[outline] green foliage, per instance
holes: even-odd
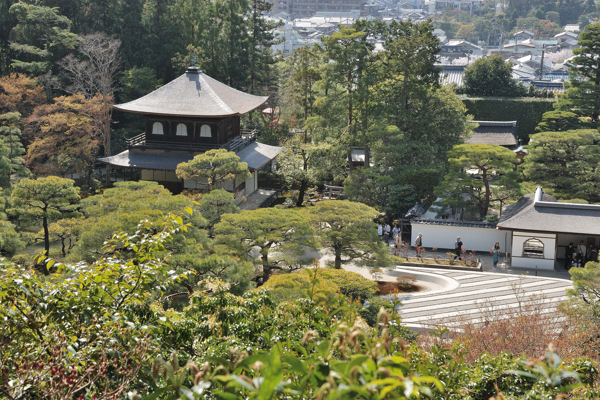
[[[569,270],[573,284],[573,289],[569,289],[568,294],[571,298],[576,300],[576,307],[587,315],[592,321],[596,321],[600,320],[600,263],[589,262],[582,268],[573,268]]]
[[[348,201],[328,200],[319,202],[314,206],[305,210],[310,216],[311,222],[317,230],[318,239],[321,244],[333,251],[335,258],[334,264],[336,269],[341,269],[342,265],[349,262],[353,262],[373,267],[388,267],[395,261],[389,254],[389,247],[378,238],[376,226],[373,221],[378,214],[376,210],[363,204]]]
[[[80,236],[68,259],[76,261],[83,260],[92,261],[105,252],[102,248],[105,241],[118,231],[134,231],[136,226],[142,221],[146,220],[158,224],[164,223],[170,213],[181,213],[188,208],[193,209],[196,205],[188,198],[181,195],[174,196],[167,190],[155,182],[145,181],[138,182],[116,182],[114,188],[105,190],[102,194],[86,198],[82,203],[83,214],[86,218],[81,223]],[[183,218],[192,224],[185,238],[178,235],[176,240],[169,245],[181,252],[188,252],[197,254],[199,248],[206,240],[206,232],[201,229],[205,226],[206,222],[200,213],[185,213]]]
[[[572,102],[574,107],[571,110],[581,115],[591,118],[592,123],[598,123],[600,116],[600,100],[597,95],[600,90],[600,50],[597,45],[600,41],[600,23],[586,26],[580,35],[579,48],[572,50],[575,56],[572,60],[573,65],[570,69],[570,84],[574,89],[567,92],[567,96]]]
[[[512,63],[506,63],[501,55],[493,55],[487,58],[479,58],[473,64],[466,68],[463,75],[463,79],[467,95],[480,96],[495,96],[516,97],[524,94],[524,90],[512,76]]]
[[[328,269],[322,274],[321,279],[328,283],[331,282],[337,286],[341,293],[349,297],[353,300],[359,300],[362,302],[371,298],[376,293],[377,287],[376,282],[369,280],[358,273],[341,269]]]
[[[360,314],[361,316],[369,326],[374,327],[376,326],[379,320],[379,314],[382,310],[386,312],[393,312],[394,308],[394,304],[386,298],[382,297],[374,297],[369,300],[367,306],[360,310]]]
[[[199,201],[197,206],[201,214],[207,220],[207,227],[211,228],[220,221],[222,215],[228,213],[235,213],[239,212],[239,208],[236,206],[233,194],[222,189],[215,189],[208,193],[203,195]]]
[[[524,143],[528,142],[529,136],[535,133],[535,128],[541,121],[544,113],[553,110],[553,101],[546,99],[530,98],[508,99],[509,98],[500,99],[462,98],[469,114],[473,115],[475,120],[499,121],[506,120],[508,115],[513,120],[517,121],[518,138]]]
[[[66,17],[59,14],[58,8],[35,5],[19,2],[10,6],[10,12],[18,20],[18,24],[14,27],[11,33],[12,38],[11,49],[20,57],[12,62],[12,67],[31,76],[39,76],[49,71],[53,66],[51,62],[59,59],[76,46],[77,36],[70,31],[72,22]]]
[[[223,214],[220,221],[214,228],[216,242],[223,253],[231,252],[245,260],[250,260],[262,269],[262,280],[264,284],[269,278],[272,270],[291,270],[300,268],[311,261],[306,256],[306,250],[315,248],[316,244],[310,222],[305,214],[293,209],[286,209],[263,208],[254,210],[244,210],[237,214]]]
[[[579,129],[583,127],[583,123],[575,113],[564,111],[548,111],[543,114],[541,121],[536,128],[536,132],[553,132]]]
[[[473,208],[476,213],[476,218],[483,219],[487,214],[492,203],[509,199],[518,199],[520,195],[520,189],[516,167],[518,160],[512,151],[498,145],[474,144],[465,144],[456,146],[449,153],[450,168],[441,185],[437,188],[436,192],[444,204],[450,207],[456,216],[460,211],[462,217],[458,219],[467,219]]]
[[[557,198],[564,199],[580,198],[590,202],[596,202],[600,201],[598,194],[600,179],[597,169],[597,165],[600,160],[600,150],[598,146],[600,135],[597,130],[585,129],[556,132],[543,132],[532,135],[528,148],[529,152],[521,167],[524,180],[546,188]]]
[[[319,270],[318,282],[314,289],[313,300],[319,303],[325,302],[329,307],[336,302],[338,291],[353,300],[359,300],[362,302],[371,299],[376,292],[377,284],[373,281],[367,279],[357,273],[340,269],[329,269],[325,270]],[[263,287],[269,289],[273,299],[279,302],[284,301],[292,301],[298,298],[309,298],[311,294],[309,289],[312,277],[306,269],[298,273],[282,274],[273,276],[265,283]]]
[[[222,149],[213,149],[197,155],[191,161],[178,164],[176,172],[178,178],[186,180],[192,180],[202,188],[206,188],[210,191],[223,187],[227,183],[236,187],[235,182],[242,182],[251,177],[247,163],[243,162],[239,162],[239,157],[233,152]]]
[[[120,79],[121,87],[120,97],[122,102],[126,102],[134,100],[143,96],[155,90],[161,85],[161,81],[156,76],[154,71],[147,67],[139,68],[135,67],[123,72]]]
[[[312,295],[312,300],[318,304],[324,304],[330,307],[334,305],[337,301],[339,287],[328,278],[329,271],[325,272],[325,275],[321,275],[318,283],[311,289],[311,276],[304,270],[298,273],[283,274],[271,276],[267,282],[261,288],[267,289],[274,301],[278,303],[283,302],[293,302],[297,299],[308,298]],[[310,289],[313,290],[312,294]]]
[[[15,207],[10,212],[16,214],[20,221],[32,223],[41,222],[43,226],[45,249],[47,255],[49,252],[50,239],[49,228],[49,223],[70,216],[74,216],[78,215],[78,204],[80,200],[79,189],[73,186],[73,180],[52,176],[44,178],[39,178],[34,180],[26,178],[15,184],[11,196],[11,200]]]
[[[3,143],[1,145],[9,150],[7,156],[10,166],[2,175],[7,177],[8,182],[10,182],[11,177],[28,177],[30,174],[29,170],[24,166],[24,160],[21,156],[27,152],[20,141],[21,131],[19,127],[19,122],[22,116],[17,112],[11,112],[4,114],[0,114],[0,139]],[[0,182],[0,186],[7,187],[7,182]],[[0,166],[5,163],[0,162]]]
[[[13,254],[18,251],[23,249],[25,245],[21,239],[15,229],[15,226],[8,221],[0,220],[0,254],[9,255]]]

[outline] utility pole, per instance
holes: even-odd
[[[543,44],[542,52],[541,56],[540,71],[540,80],[543,80],[544,57],[545,49],[545,44]]]

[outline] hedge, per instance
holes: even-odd
[[[556,99],[534,98],[501,98],[497,97],[479,98],[460,96],[468,111],[468,114],[473,115],[475,120],[492,121],[517,121],[517,134],[519,139],[522,139],[522,144],[527,144],[530,135],[535,133],[535,128],[541,120],[545,112],[554,110],[553,106]]]

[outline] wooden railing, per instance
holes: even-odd
[[[258,130],[254,129],[240,129],[240,135],[225,143],[220,145],[214,144],[189,143],[166,141],[147,142],[145,132],[126,140],[128,147],[139,147],[157,149],[179,150],[198,151],[205,151],[217,148],[223,148],[229,151],[237,152],[256,140]]]

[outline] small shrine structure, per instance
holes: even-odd
[[[198,67],[189,67],[185,73],[171,82],[140,98],[127,103],[114,105],[113,108],[120,111],[143,114],[145,121],[145,131],[139,135],[127,140],[128,150],[116,155],[99,159],[100,162],[119,168],[138,170],[140,180],[156,181],[176,194],[185,189],[202,189],[201,183],[179,179],[175,173],[178,164],[189,161],[196,155],[211,149],[224,149],[235,152],[242,162],[246,162],[252,175],[249,179],[241,182],[235,182],[224,189],[234,193],[237,198],[250,195],[258,189],[257,171],[274,160],[281,151],[281,147],[266,145],[256,141],[256,132],[240,129],[240,117],[264,104],[269,97],[251,95],[232,88],[206,75]]]

